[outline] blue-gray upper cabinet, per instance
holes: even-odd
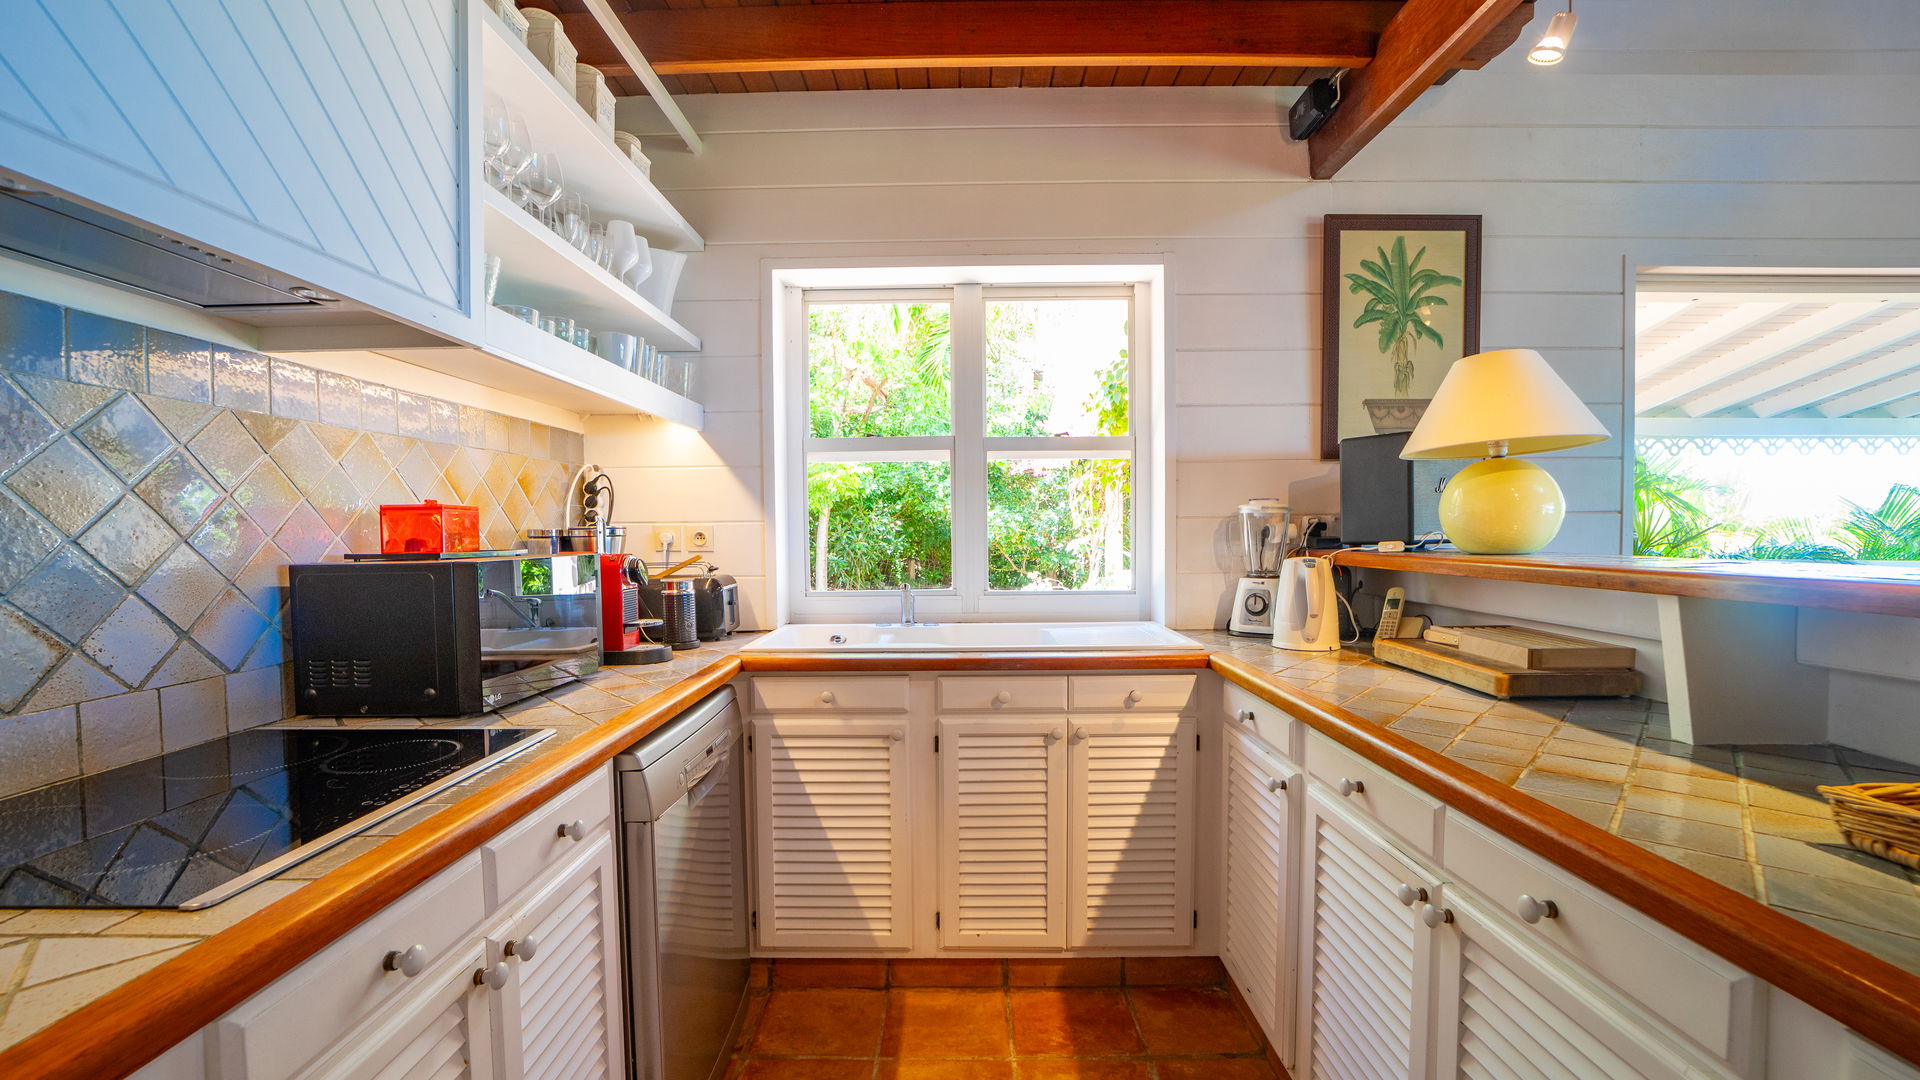
[[[471,327],[471,263],[462,246],[473,231],[462,190],[471,167],[467,144],[469,45],[465,0],[8,0],[0,33],[0,165],[168,232],[252,260],[426,327],[457,331]]]

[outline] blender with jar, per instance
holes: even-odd
[[[1246,568],[1236,587],[1228,629],[1233,634],[1252,636],[1270,636],[1273,632],[1273,613],[1279,565],[1288,545],[1291,510],[1281,500],[1272,498],[1253,498],[1238,507],[1239,524]]]

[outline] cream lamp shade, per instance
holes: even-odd
[[[1572,448],[1602,442],[1610,436],[1600,421],[1534,350],[1492,350],[1455,361],[1399,455],[1407,459],[1487,458],[1456,473],[1442,493],[1439,517],[1446,535],[1463,551],[1489,555],[1537,552],[1555,537],[1565,516],[1564,495],[1546,470],[1508,457]]]

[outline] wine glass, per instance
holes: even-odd
[[[611,250],[608,270],[617,278],[622,278],[638,259],[640,242],[630,221],[619,219],[612,219],[607,222],[607,242]]]
[[[549,212],[564,192],[564,174],[558,154],[552,151],[538,150],[532,154],[532,160],[522,175],[525,180],[526,208],[544,221],[550,221]]]
[[[563,198],[559,215],[560,235],[576,248],[584,251],[591,226],[590,209],[584,197],[574,191]]]
[[[533,156],[532,145],[524,121],[517,113],[503,105],[496,103],[489,106],[483,139],[489,181],[498,189],[512,193],[517,180],[529,166]]]

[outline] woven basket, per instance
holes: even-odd
[[[1857,849],[1920,871],[1920,783],[1889,783],[1883,782],[1838,786],[1823,786],[1818,789],[1832,807],[1834,819],[1848,841]]]

